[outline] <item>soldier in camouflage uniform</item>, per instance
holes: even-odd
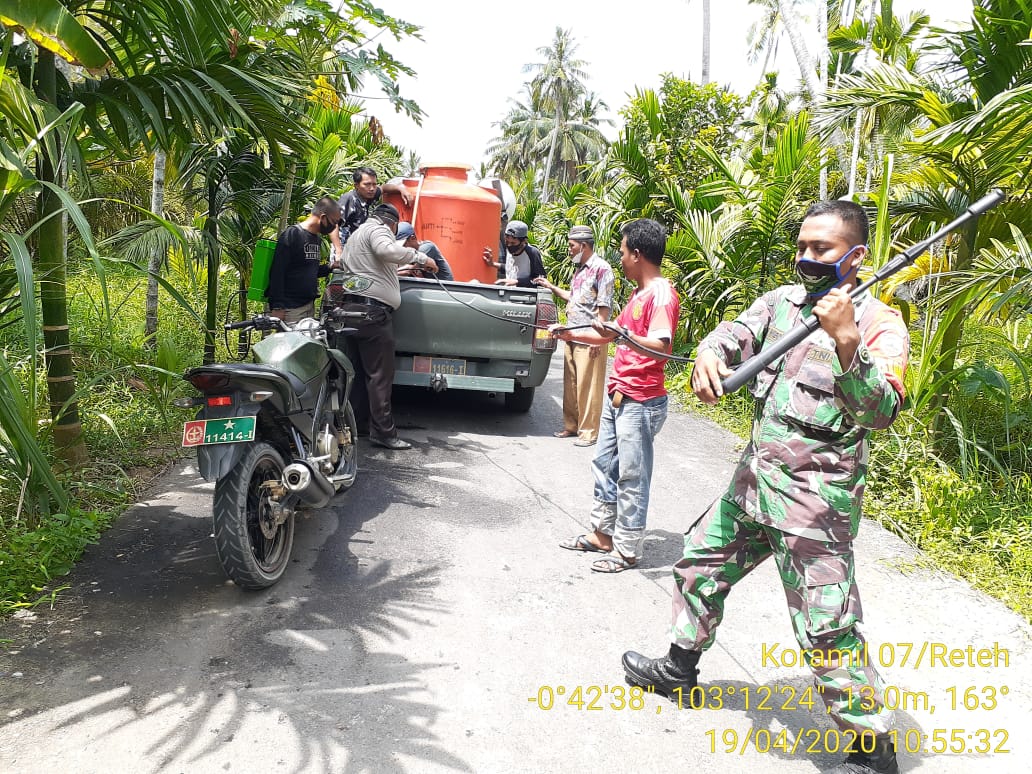
[[[799,645],[803,648],[829,712],[839,727],[867,734],[865,749],[853,752],[835,772],[898,772],[889,732],[893,714],[884,706],[882,679],[865,661],[864,639],[856,627],[863,617],[854,572],[852,541],[858,530],[866,474],[869,432],[889,426],[901,409],[909,340],[901,315],[867,294],[853,302],[847,294],[866,251],[868,224],[864,210],[851,202],[835,201],[814,204],[805,216],[798,239],[797,270],[803,284],[782,287],[764,295],[734,321],[722,323],[700,343],[691,385],[702,401],[715,404],[722,394],[721,381],[731,369],[775,342],[811,311],[822,327],[757,376],[749,387],[756,401],[750,442],[744,451],[727,492],[686,532],[684,558],[674,566],[672,644],[668,656],[652,660],[632,651],[622,657],[629,682],[669,695],[679,688],[685,697],[696,684],[699,655],[713,644],[726,597],[732,586],[768,557],[775,557]]]

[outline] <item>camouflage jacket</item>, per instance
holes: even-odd
[[[752,519],[790,534],[828,542],[845,542],[855,537],[859,524],[867,468],[869,431],[888,427],[900,411],[904,395],[903,381],[909,349],[909,335],[899,313],[867,294],[854,302],[862,341],[849,367],[842,369],[832,338],[820,328],[750,382],[750,390],[756,400],[751,435],[725,497],[735,502]],[[711,349],[728,365],[736,365],[775,342],[811,311],[802,286],[784,286],[764,295],[733,322],[723,322],[699,344],[699,350]]]

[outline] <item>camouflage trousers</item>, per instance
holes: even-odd
[[[791,535],[749,519],[734,503],[720,498],[685,535],[684,558],[674,565],[673,572],[678,593],[673,596],[672,641],[681,647],[696,651],[708,649],[713,643],[724,612],[724,601],[731,588],[764,560],[773,555],[782,582],[796,639],[812,672],[831,717],[841,728],[885,733],[891,729],[892,712],[884,706],[884,686],[878,672],[868,664],[866,642],[855,626],[862,620],[861,602],[855,581],[852,543],[831,543]]]

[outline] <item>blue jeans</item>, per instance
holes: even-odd
[[[663,396],[639,402],[624,398],[620,407],[613,407],[611,398],[608,394],[604,400],[596,452],[592,465],[594,480],[594,506],[591,513],[592,525],[598,531],[612,536],[614,548],[626,557],[640,557],[644,539],[654,458],[654,440],[665,422],[668,406],[668,396]]]

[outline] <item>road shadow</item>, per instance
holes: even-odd
[[[0,750],[17,748],[17,736],[32,729],[53,741],[88,737],[99,752],[93,759],[99,772],[118,759],[117,747],[135,739],[136,771],[232,763],[240,751],[231,743],[259,735],[277,741],[269,766],[281,771],[402,772],[404,761],[431,761],[463,772],[471,769],[463,760],[444,750],[433,730],[442,711],[425,686],[428,672],[453,665],[368,648],[367,642],[408,640],[408,623],[442,613],[447,605],[435,596],[441,567],[430,561],[399,564],[390,551],[368,527],[389,503],[409,500],[405,475],[378,475],[379,461],[367,459],[357,484],[328,507],[297,524],[292,563],[278,585],[260,592],[243,592],[223,577],[210,535],[210,487],[194,474],[170,479],[171,491],[125,513],[79,563],[53,610],[38,610],[0,623],[0,675],[4,688],[0,706]],[[31,760],[2,765],[7,770],[42,770]],[[374,558],[360,559],[355,548],[373,549]]]

